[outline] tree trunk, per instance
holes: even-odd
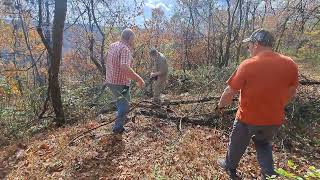
[[[225,52],[223,59],[223,65],[221,66],[228,66],[230,57],[230,49],[231,45],[233,42],[231,38],[232,36],[232,32],[234,24],[235,14],[239,6],[240,0],[238,0],[236,3],[234,10],[231,15],[231,8],[230,1],[227,1],[228,7],[227,9],[228,13],[228,21],[227,36]]]
[[[257,3],[253,3],[253,12],[251,13],[252,17],[252,33],[255,29],[256,15],[256,13],[258,5]]]
[[[50,44],[52,43],[51,41],[51,37],[50,22],[50,15],[49,4],[49,0],[46,0],[45,5],[46,15],[45,30],[44,34],[45,38],[49,45]],[[48,74],[50,74],[49,72],[51,65],[51,59],[48,53],[47,60],[48,70]]]
[[[242,46],[242,40],[244,39],[245,35],[247,29],[249,29],[248,19],[249,15],[250,5],[248,2],[246,5],[245,14],[245,18],[244,16],[245,20],[244,25],[242,29],[242,32],[240,36],[240,41],[237,48],[236,55],[236,59],[239,64],[240,62],[240,57]],[[242,17],[242,13],[241,11],[240,20],[241,22]],[[240,7],[242,10],[242,5]]]
[[[28,31],[29,31],[25,24],[24,18],[22,16],[22,11],[20,7],[22,5],[19,5],[18,8],[18,17],[20,21],[23,34],[24,39],[28,50],[30,55],[30,59],[32,63],[33,71],[35,75],[34,78],[34,83],[37,82],[41,88],[44,84],[43,80],[40,75],[36,64],[37,63],[33,55],[30,44],[29,40],[29,36]],[[14,28],[18,27],[17,26],[16,24]]]
[[[52,33],[52,52],[51,56],[52,56],[51,72],[49,75],[49,84],[51,92],[50,95],[51,95],[51,99],[56,117],[55,120],[57,124],[58,125],[62,125],[65,121],[64,113],[62,104],[60,87],[59,84],[59,74],[60,64],[62,57],[63,34],[65,18],[66,17],[67,5],[67,0],[55,0],[55,7],[53,24]]]
[[[14,46],[13,59],[14,69],[17,69],[17,58],[18,44],[17,29],[17,25],[15,21],[16,20],[12,20],[13,27],[14,41]],[[17,86],[19,91],[22,96],[23,94],[22,87],[22,83],[20,78],[17,72],[15,72],[15,79],[17,82]]]
[[[279,50],[282,38],[286,29],[287,22],[288,22],[290,17],[288,17],[290,16],[286,17],[285,21],[283,22],[279,37],[278,38],[276,45],[275,51],[278,52]]]
[[[213,9],[212,6],[212,2],[210,2],[209,5],[209,11],[208,22],[208,26],[207,43],[207,53],[206,51],[207,55],[207,60],[206,64],[209,65],[210,65],[213,60],[212,55],[213,54],[212,51],[212,45],[210,45],[214,42],[211,42],[211,32],[213,28],[212,25],[213,27],[212,23],[213,25],[212,17],[213,17],[212,13]]]
[[[104,77],[105,73],[105,67],[102,66],[99,61],[96,57],[94,51],[95,40],[94,35],[94,28],[93,21],[94,17],[92,17],[94,12],[93,13],[93,8],[91,11],[90,6],[92,5],[86,5],[87,13],[88,14],[89,28],[90,32],[89,37],[89,44],[90,58],[91,60],[95,65],[99,71]],[[98,24],[96,24],[98,28],[99,28]]]

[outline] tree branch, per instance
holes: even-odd
[[[42,11],[42,0],[39,0],[38,3],[39,10],[38,12],[39,20],[37,28],[37,31],[42,41],[42,42],[46,48],[49,55],[50,56],[52,56],[52,48],[46,39],[43,33],[42,24],[43,20],[42,13],[43,9]]]

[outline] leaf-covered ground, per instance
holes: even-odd
[[[217,166],[216,162],[217,158],[224,157],[227,147],[229,130],[220,130],[215,128],[209,127],[190,126],[186,125],[182,126],[182,132],[177,131],[176,124],[164,120],[152,118],[146,118],[142,116],[137,116],[135,123],[131,122],[127,124],[127,132],[121,136],[115,136],[111,134],[111,126],[105,126],[78,140],[70,146],[68,145],[71,139],[78,134],[98,125],[99,123],[94,120],[79,124],[75,126],[70,126],[42,134],[37,135],[28,142],[22,142],[5,148],[0,151],[0,177],[11,179],[128,179],[153,179],[157,178],[174,179],[227,179],[226,174]],[[312,162],[298,154],[283,151],[280,147],[274,145],[275,153],[274,152],[276,167],[286,167],[287,160],[291,159],[299,164],[299,169],[307,170],[307,164],[320,164],[319,160],[313,159]],[[256,161],[255,152],[251,143],[241,162],[239,170],[242,172],[243,179],[256,179],[259,175],[259,167]]]
[[[93,118],[71,125],[38,134],[28,140],[22,140],[11,145],[0,148],[0,179],[132,179],[227,179],[225,172],[218,167],[216,160],[225,156],[228,143],[228,137],[231,130],[232,117],[221,119],[219,127],[197,126],[182,124],[182,130],[178,131],[176,123],[168,120],[142,116],[135,117],[135,123],[131,122],[127,124],[127,132],[120,136],[111,135],[111,124],[98,129],[69,145],[70,141],[79,134],[101,124]],[[320,127],[316,122],[296,132],[294,127],[286,131],[280,131],[274,145],[274,157],[276,167],[300,174],[306,174],[310,165],[320,168]],[[252,142],[241,160],[239,170],[244,179],[257,179],[259,175],[259,166],[256,159]],[[215,104],[208,104],[185,106],[177,106],[175,110],[180,114],[198,114],[210,112]],[[314,98],[319,97],[320,92],[318,87],[303,87],[301,92]],[[320,80],[317,71],[307,71],[303,73],[316,80]],[[296,108],[289,109],[291,118],[299,108],[305,109],[306,107],[298,102]],[[297,165],[296,170],[290,169],[287,165],[288,160],[292,160]],[[171,99],[190,99],[189,93],[182,96],[167,97]],[[114,114],[107,115],[107,120],[113,119]],[[310,69],[304,68],[304,64],[300,63],[300,69]],[[309,108],[314,111],[312,115],[316,113],[313,106]],[[305,115],[301,114],[302,120]],[[306,110],[307,115],[311,113]]]

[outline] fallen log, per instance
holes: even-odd
[[[320,81],[316,81],[310,80],[311,81],[307,80],[303,80],[299,81],[300,85],[308,85],[306,86],[311,85],[320,85]]]
[[[166,101],[162,102],[164,103],[158,104],[153,103],[153,101],[148,101],[146,100],[139,104],[139,108],[152,108],[155,106],[162,107],[160,106],[176,105],[185,104],[202,103],[220,99],[220,97],[203,97],[205,98],[195,99],[178,100]],[[103,107],[96,115],[98,116],[100,114],[108,113],[112,112],[116,110],[115,102],[113,101]],[[232,99],[235,101],[237,101],[237,99]]]
[[[225,115],[229,115],[233,114],[238,110],[236,109],[229,109],[223,112],[223,115],[220,115],[220,114],[216,112],[212,112],[205,114],[198,115],[184,116],[174,116],[167,113],[162,112],[157,110],[147,110],[143,109],[137,112],[140,114],[149,117],[153,117],[175,121],[181,121],[181,123],[197,125],[201,125],[206,126],[211,125],[215,125],[218,123],[217,120],[218,119]]]
[[[320,83],[320,81],[318,81],[310,79],[306,76],[302,74],[300,74],[299,77],[303,79],[299,80],[300,85],[319,85]]]
[[[195,99],[179,100],[165,101],[160,105],[173,105],[188,104],[199,103],[208,102],[214,100],[218,100],[221,98],[219,97],[206,97],[199,99]]]

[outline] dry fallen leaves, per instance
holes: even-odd
[[[95,136],[93,139],[87,136],[78,141],[72,146],[68,146],[71,137],[80,132],[97,125],[96,122],[90,122],[71,127],[67,127],[51,133],[43,140],[33,139],[28,145],[28,149],[19,151],[15,151],[14,156],[22,157],[20,161],[12,161],[10,165],[11,169],[5,176],[10,179],[19,178],[24,178],[31,179],[35,176],[44,179],[57,179],[62,178],[67,179],[90,178],[94,177],[98,179],[137,179],[141,178],[146,179],[152,179],[156,177],[164,177],[170,179],[194,179],[198,178],[209,179],[227,179],[226,174],[217,166],[216,162],[217,158],[224,157],[228,141],[228,137],[225,132],[214,128],[184,126],[181,133],[176,130],[175,124],[162,120],[137,116],[137,124],[131,123],[128,124],[128,132],[120,136],[112,136],[110,133],[111,125],[93,132]],[[255,153],[249,153],[244,155],[239,168],[242,171],[245,178],[250,179],[259,176],[259,169],[256,160]],[[292,157],[281,151],[275,152],[275,161],[278,167],[286,166],[282,162]],[[251,146],[247,152],[254,152]],[[11,167],[19,167],[17,170]]]

